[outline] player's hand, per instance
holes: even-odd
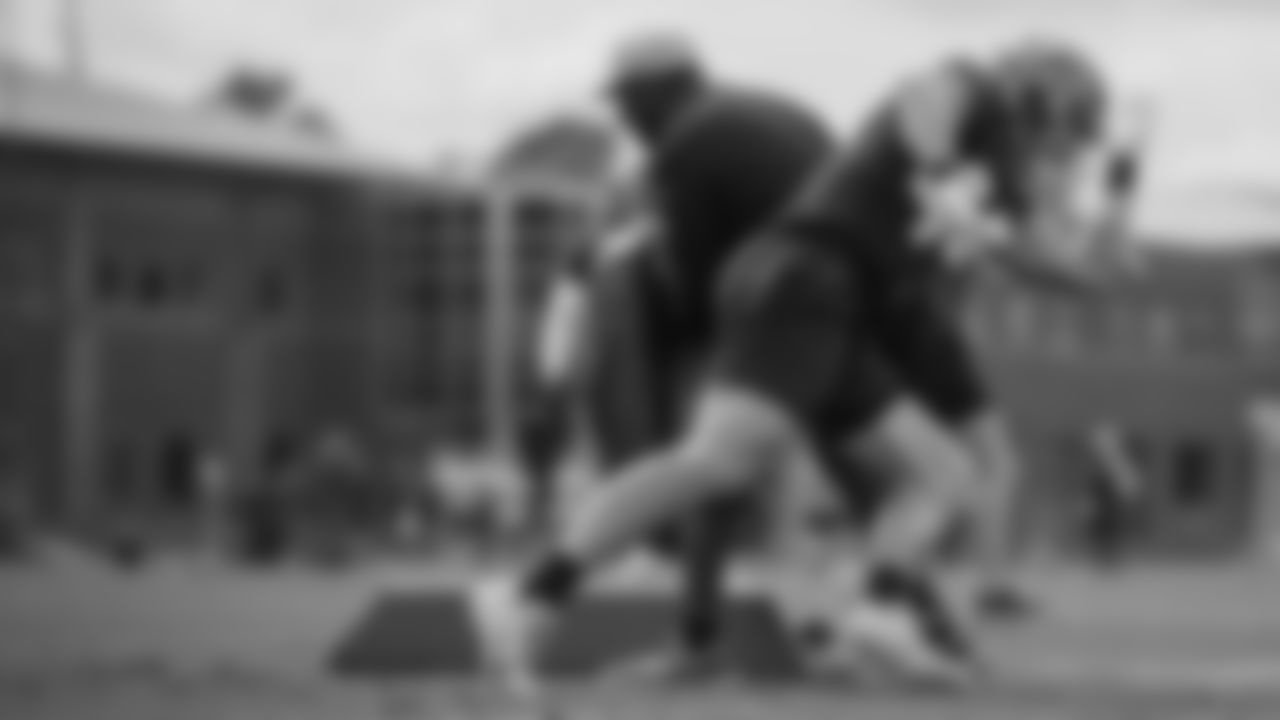
[[[1126,277],[1135,277],[1143,274],[1148,266],[1146,254],[1138,241],[1137,234],[1133,231],[1131,218],[1132,209],[1127,202],[1119,202],[1113,207],[1108,209],[1098,220],[1094,227],[1097,259],[1098,263],[1105,266],[1110,274]]]
[[[1012,233],[1009,224],[989,210],[990,184],[988,175],[977,170],[956,170],[944,176],[921,178],[916,186],[916,199],[919,217],[913,232],[916,242],[935,251],[952,264],[965,265],[984,255],[992,249],[1010,240]]]
[[[1033,261],[1045,271],[1091,285],[1119,280],[1140,273],[1144,265],[1132,226],[1139,163],[1135,151],[1121,147],[1098,147],[1073,158],[1037,165],[1032,186],[1032,209],[1025,219],[1018,243],[1025,259]]]

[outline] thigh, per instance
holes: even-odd
[[[863,463],[891,483],[923,481],[948,492],[965,495],[972,491],[976,478],[977,468],[971,453],[953,429],[915,398],[904,394],[897,399],[869,424],[848,435],[845,447]]]
[[[1019,453],[1011,431],[1004,417],[992,407],[987,407],[983,410],[953,423],[953,428],[979,467],[984,479],[1002,486],[1012,485],[1021,473]]]
[[[896,392],[894,376],[882,359],[865,317],[862,290],[840,256],[805,242],[782,236],[759,240],[743,249],[726,268],[718,295],[714,347],[710,355],[708,373],[711,382],[750,390],[786,409],[799,424],[819,433],[832,424],[853,425],[875,416]]]
[[[962,327],[960,312],[956,305],[957,298],[938,287],[904,293],[890,299],[877,308],[874,321],[883,351],[902,382],[919,401],[944,422],[956,426],[964,426],[987,415],[990,404],[985,384]]]
[[[856,529],[863,530],[869,528],[878,516],[890,497],[893,487],[892,479],[886,471],[853,452],[838,436],[815,440],[816,454],[823,477],[840,499],[843,507],[850,515]]]

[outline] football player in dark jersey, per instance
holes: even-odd
[[[834,153],[769,229],[736,248],[724,268],[713,274],[730,207],[751,202],[750,194],[727,192],[731,179],[763,180],[786,167],[763,162],[773,127],[766,123],[717,126],[713,111],[685,110],[676,132],[664,138],[653,168],[673,255],[671,292],[681,298],[688,336],[710,338],[709,360],[680,439],[625,468],[567,522],[551,551],[513,577],[497,577],[478,586],[472,600],[489,659],[513,691],[537,695],[536,657],[556,619],[595,571],[661,523],[718,496],[739,491],[769,475],[806,437],[840,444],[894,475],[893,501],[875,522],[864,551],[870,561],[857,606],[864,640],[920,676],[948,680],[966,675],[974,658],[969,638],[934,584],[931,567],[940,538],[971,502],[981,482],[972,456],[919,386],[954,382],[953,363],[964,363],[930,297],[939,278],[952,263],[986,262],[1040,281],[1082,286],[1128,267],[1127,218],[1133,192],[1125,152],[1097,152],[1107,130],[1109,95],[1106,81],[1090,60],[1070,47],[1047,41],[1022,44],[986,61],[948,63],[896,92],[842,151]],[[1080,184],[1099,156],[1109,182],[1086,203]],[[658,127],[661,113],[638,119]],[[723,163],[724,154],[756,166]]]
[[[625,226],[612,233],[594,260],[567,263],[553,296],[551,319],[544,358],[564,357],[568,343],[559,330],[588,305],[588,323],[578,325],[587,362],[580,370],[589,429],[602,466],[608,471],[666,443],[678,433],[687,394],[708,346],[706,288],[728,257],[797,193],[802,183],[836,147],[816,118],[793,102],[770,93],[711,83],[701,62],[680,39],[658,38],[637,46],[619,70],[612,98],[654,165],[651,182],[660,192],[646,192],[649,227]],[[683,599],[676,645],[656,655],[625,663],[625,669],[652,677],[699,677],[714,668],[723,610],[725,571],[752,507],[751,495],[734,494],[662,528],[654,540],[664,554],[679,561],[683,571]],[[684,230],[679,237],[670,236],[672,225]],[[543,366],[567,365],[562,359]]]
[[[561,378],[552,385],[573,390],[564,406],[579,407],[595,470],[605,474],[678,436],[684,400],[696,386],[689,358],[674,356],[663,337],[663,328],[672,322],[662,301],[655,249],[662,247],[661,224],[648,213],[626,219],[585,248],[587,258],[568,258],[554,284],[540,352],[545,378]],[[736,551],[752,529],[759,531],[772,517],[764,496],[749,493],[713,503],[657,531],[650,545],[660,558],[675,563],[681,575],[675,633],[668,641],[605,670],[611,677],[652,682],[686,682],[711,679],[733,668],[722,653],[727,603],[727,574]],[[835,489],[848,496],[845,505],[856,513],[854,527],[864,529],[882,503],[883,479],[854,467],[853,459],[831,447],[805,448],[813,454],[782,465],[801,473],[815,472],[820,479],[836,474]]]

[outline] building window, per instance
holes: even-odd
[[[1154,307],[1149,309],[1144,319],[1144,333],[1147,345],[1152,349],[1158,352],[1164,352],[1172,349],[1177,341],[1178,329],[1176,316],[1166,308],[1160,307]]]
[[[1045,315],[1053,349],[1059,353],[1069,355],[1074,354],[1079,348],[1079,328],[1076,308],[1068,303],[1058,303],[1046,308]]]
[[[263,468],[268,483],[277,483],[282,482],[284,476],[296,462],[301,448],[301,443],[296,433],[280,430],[276,430],[271,436],[264,449]]]
[[[1029,301],[1023,297],[1010,295],[1003,298],[1005,334],[1011,344],[1022,344],[1031,341],[1034,333],[1035,317],[1034,309]]]
[[[1145,318],[1141,309],[1136,310],[1123,307],[1112,307],[1107,310],[1107,321],[1108,331],[1106,335],[1108,344],[1118,350],[1129,351],[1141,351],[1143,342],[1142,338],[1144,330],[1143,325]]]
[[[1239,333],[1253,349],[1264,349],[1276,344],[1280,338],[1280,322],[1269,308],[1249,308],[1242,312]]]
[[[199,460],[197,447],[192,438],[183,434],[174,434],[166,437],[160,448],[158,461],[159,497],[166,508],[180,510],[191,508],[197,500],[199,480]]]
[[[138,299],[143,305],[150,306],[159,305],[165,301],[169,293],[169,281],[161,267],[154,265],[148,265],[143,268],[139,276]]]
[[[425,315],[439,310],[441,304],[440,299],[440,289],[434,278],[420,276],[408,279],[404,284],[404,292],[401,309],[411,315]]]
[[[203,275],[199,266],[193,264],[183,265],[183,267],[174,279],[174,294],[186,302],[194,304],[198,302],[204,291]]]
[[[108,501],[114,508],[124,508],[136,506],[146,500],[141,495],[138,480],[139,471],[134,450],[130,444],[120,440],[115,440],[109,444],[106,450],[105,466],[104,489]]]
[[[1276,309],[1280,304],[1280,294],[1274,294],[1267,283],[1263,281],[1249,284],[1242,292],[1237,313],[1239,320],[1239,334],[1252,348],[1263,349],[1280,342],[1280,315]]]
[[[97,290],[96,294],[100,298],[107,300],[116,299],[121,290],[124,278],[120,265],[110,256],[102,259],[96,264],[94,282]]]
[[[1239,344],[1232,334],[1233,327],[1226,317],[1219,312],[1205,309],[1189,308],[1182,312],[1185,330],[1182,344],[1188,349],[1199,352],[1227,350]]]
[[[1172,502],[1180,507],[1193,508],[1201,506],[1211,501],[1213,496],[1214,476],[1214,456],[1211,448],[1201,442],[1189,440],[1180,443],[1174,447],[1170,493]]]
[[[966,306],[961,313],[961,318],[965,332],[968,336],[981,340],[986,340],[990,338],[989,328],[987,324],[987,310],[978,303],[974,302]]]
[[[266,270],[260,275],[257,290],[257,304],[260,311],[271,314],[282,312],[286,307],[289,301],[289,283],[285,271],[278,267],[274,267]]]

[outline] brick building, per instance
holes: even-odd
[[[1264,251],[1206,253],[1158,251],[1146,279],[1096,296],[1078,297],[1033,292],[1013,286],[984,288],[971,307],[971,327],[993,383],[1011,414],[1028,464],[1030,485],[1022,506],[1029,541],[1057,547],[1070,543],[1071,523],[1090,471],[1083,447],[1085,434],[1099,423],[1111,423],[1128,433],[1149,483],[1142,489],[1141,546],[1152,555],[1212,555],[1246,550],[1258,535],[1260,522],[1280,522],[1257,513],[1268,489],[1260,486],[1247,420],[1252,403],[1280,392],[1280,254]]]
[[[218,113],[165,107],[6,64],[0,71],[0,446],[6,481],[22,484],[45,518],[71,520],[124,510],[180,519],[190,510],[201,460],[223,458],[238,481],[251,482],[323,424],[364,424],[370,414],[370,237],[396,232],[397,196],[416,202],[426,184],[316,138]]]
[[[1140,552],[1165,557],[1221,556],[1248,551],[1262,535],[1260,523],[1280,523],[1262,512],[1271,488],[1263,487],[1247,419],[1255,401],[1280,395],[1280,254],[1272,250],[1192,252],[1161,243],[1153,246],[1151,267],[1142,280],[1090,296],[1043,292],[1012,282],[975,284],[968,311],[969,331],[997,396],[1008,410],[1027,466],[1028,483],[1018,510],[1028,548],[1056,554],[1077,544],[1091,466],[1084,439],[1102,423],[1115,425],[1128,436],[1148,482],[1143,488],[1137,540]],[[546,262],[526,260],[521,268],[531,281],[522,297],[530,298]],[[555,246],[545,243],[519,246],[520,257],[530,258]]]
[[[327,426],[351,427],[383,457],[428,438],[466,447],[506,443],[524,393],[519,369],[553,258],[592,229],[573,192],[536,186],[463,187],[396,172],[323,140],[211,113],[172,109],[0,65],[0,482],[24,483],[47,517],[65,519],[125,509],[181,520],[191,503],[199,460],[213,454],[227,461],[237,483],[266,481],[276,466]],[[1083,482],[1082,436],[1097,421],[1118,423],[1134,437],[1152,481],[1144,491],[1143,543],[1152,553],[1187,555],[1240,551],[1257,538],[1263,503],[1244,420],[1251,401],[1280,391],[1280,261],[1275,253],[1196,255],[1162,252],[1148,280],[1096,299],[1052,296],[1010,286],[983,287],[972,304],[972,330],[997,391],[1015,419],[1032,478],[1022,506],[1029,543],[1061,547]]]
[[[542,280],[562,239],[583,231],[582,215],[551,193],[530,187],[504,193],[410,174],[367,159],[323,138],[206,109],[178,109],[10,65],[0,65],[0,479],[20,485],[47,519],[87,519],[122,512],[183,522],[192,507],[201,460],[220,458],[236,483],[269,482],[277,469],[325,428],[346,427],[389,462],[398,449],[419,449],[426,439],[473,447],[501,442],[519,405],[521,349],[540,299]]]

